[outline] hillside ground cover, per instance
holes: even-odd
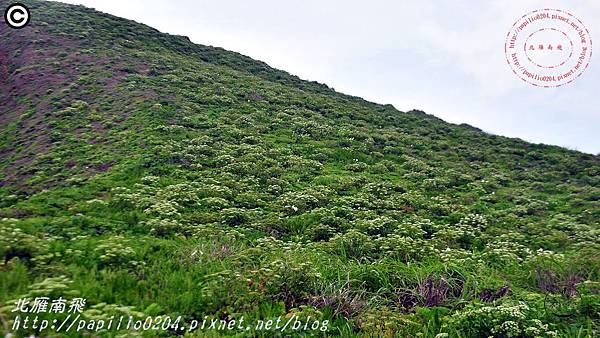
[[[19,335],[39,334],[32,329],[13,331],[15,302],[21,298],[86,298],[85,317],[98,320],[120,315],[164,317],[238,319],[249,321],[292,317],[328,323],[328,330],[298,330],[292,335],[359,337],[594,337],[600,334],[600,157],[493,135],[469,126],[450,124],[419,111],[403,112],[336,92],[322,84],[307,82],[236,53],[191,43],[184,37],[166,35],[142,25],[84,8],[54,3],[26,1],[37,16],[25,30],[0,30],[0,90],[0,316],[3,332]],[[235,330],[195,330],[186,336],[267,336],[292,334],[254,328],[247,332]],[[94,334],[109,336],[166,336],[180,334],[174,330],[140,331],[102,329]]]

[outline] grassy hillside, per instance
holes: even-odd
[[[34,329],[12,331],[15,299],[39,296],[88,299],[84,315],[92,320],[116,315],[181,317],[183,322],[202,318],[239,319],[252,323],[259,319],[293,318],[327,323],[328,330],[266,331],[254,330],[195,330],[187,336],[256,335],[332,336],[513,337],[591,337],[600,335],[600,157],[483,133],[471,126],[450,124],[419,111],[403,112],[336,92],[322,84],[306,81],[236,53],[191,43],[187,38],[160,33],[149,27],[82,7],[37,1],[25,1],[34,16],[28,27],[14,31],[0,21],[0,313],[1,331],[18,335],[38,334]],[[183,334],[171,329],[137,333],[147,336]],[[131,336],[132,331],[101,330],[95,334]],[[45,314],[46,318],[63,318],[67,315]],[[53,335],[49,328],[40,335]],[[2,10],[9,2],[0,0]]]

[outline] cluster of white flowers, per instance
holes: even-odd
[[[283,241],[270,236],[267,237],[263,237],[258,239],[257,238],[255,247],[264,251],[265,252],[272,252],[276,250],[291,251],[302,249],[302,245],[299,243],[287,241]]]
[[[414,171],[428,173],[433,172],[433,168],[423,161],[414,157],[407,155],[402,155],[401,158],[404,162],[402,166],[406,169],[410,171]]]
[[[423,180],[422,183],[423,188],[433,190],[438,190],[442,189],[446,187],[450,184],[450,182],[447,178],[443,177],[436,177],[434,178],[428,178]]]
[[[150,233],[157,236],[167,236],[178,231],[182,230],[183,226],[179,221],[170,219],[150,219],[144,222],[144,224],[146,227],[150,229]]]
[[[419,219],[419,220],[404,222],[400,223],[393,232],[395,234],[416,239],[421,239],[426,233],[425,229],[434,227],[429,219]]]
[[[179,208],[179,204],[175,201],[161,200],[154,201],[150,206],[144,209],[144,213],[156,216],[160,218],[175,218],[180,216]]]
[[[100,262],[106,266],[128,266],[135,267],[143,265],[145,263],[134,260],[137,254],[133,248],[127,245],[127,240],[121,236],[112,236],[101,241],[99,245],[94,250],[99,256]]]
[[[369,166],[367,163],[362,162],[358,162],[358,160],[356,160],[356,162],[348,164],[343,168],[346,170],[354,172],[361,172],[366,170]]]
[[[14,257],[27,256],[34,256],[34,254],[46,252],[52,242],[56,241],[59,238],[46,234],[41,234],[37,236],[28,233],[23,230],[19,224],[21,221],[17,219],[3,218],[0,222],[0,246],[3,250],[0,251],[5,253],[11,251],[18,254]],[[7,257],[0,257],[0,267],[6,263]]]
[[[497,334],[503,334],[509,337],[518,337],[521,332],[521,330],[517,322],[509,320],[504,322],[497,327],[492,328],[492,332],[493,332]]]
[[[85,202],[92,207],[99,207],[106,206],[107,204],[107,202],[103,200],[99,199],[92,199]]]
[[[476,327],[480,330],[486,331],[488,330],[496,336],[517,337],[522,336],[545,337],[555,337],[557,333],[548,329],[548,325],[535,317],[535,312],[524,302],[521,301],[516,303],[509,303],[492,306],[475,307],[470,306],[466,309],[453,314],[450,321],[450,325],[466,330]]]
[[[200,205],[207,208],[211,210],[219,210],[227,208],[231,206],[231,203],[226,199],[218,197],[207,197],[205,198],[204,198],[199,201],[199,205]]]
[[[144,194],[138,191],[134,192],[128,188],[122,187],[117,187],[112,190],[113,195],[113,199],[115,203],[120,203],[133,206],[135,208],[142,208],[147,207],[149,198]]]
[[[488,225],[488,221],[487,220],[483,215],[477,214],[468,214],[460,220],[459,225],[468,226],[481,230],[485,229]]]
[[[585,224],[576,224],[571,226],[573,233],[571,237],[577,242],[582,243],[580,242],[585,242],[597,244],[600,244],[600,227],[595,227]]]
[[[455,204],[452,204],[446,197],[442,196],[434,196],[429,199],[428,204],[428,208],[434,212],[438,213],[439,214],[448,214],[458,208]]]
[[[388,235],[390,236],[376,238],[374,241],[375,247],[386,255],[400,258],[405,261],[419,260],[425,257],[437,254],[437,249],[434,248],[430,242],[423,239],[416,239],[395,234]]]
[[[168,132],[175,132],[186,129],[184,126],[178,125],[172,124],[174,125],[160,125],[153,128],[155,131]]]
[[[281,205],[282,210],[286,215],[290,215],[307,211],[317,207],[324,203],[327,199],[327,193],[330,192],[326,189],[319,190],[319,186],[314,189],[306,190],[302,191],[285,193],[279,197],[278,203]]]
[[[349,257],[369,257],[374,249],[375,246],[371,237],[355,229],[353,229],[343,234],[337,234],[330,239],[330,241],[324,244],[325,248],[330,251],[343,254]]]
[[[14,317],[15,304],[19,303],[19,300],[27,300],[28,310],[31,311],[36,305],[35,299],[39,297],[50,299],[55,299],[79,296],[79,291],[71,289],[72,280],[63,275],[59,276],[46,278],[40,282],[34,283],[28,286],[28,291],[11,300],[7,300],[4,304],[4,306],[0,306],[0,315],[7,317]]]
[[[145,185],[152,186],[154,186],[158,184],[160,180],[160,178],[159,176],[150,175],[142,177],[140,181]]]
[[[370,235],[380,235],[393,228],[394,228],[397,222],[389,217],[385,216],[381,216],[375,218],[366,220],[362,219],[352,222],[352,227],[365,232]]]
[[[481,258],[491,263],[504,264],[517,262],[521,262],[525,259],[531,256],[532,250],[514,241],[509,241],[501,238],[500,240],[491,242],[486,245],[486,250],[480,254]]]
[[[488,192],[484,186],[485,185],[482,184],[486,182],[477,181],[475,182],[470,182],[466,184],[466,190],[467,188],[470,192],[480,196],[486,195]]]
[[[534,251],[532,255],[528,258],[531,260],[542,261],[561,261],[565,259],[564,254],[557,253],[553,251],[549,250],[545,250],[541,248],[537,249],[539,250]]]
[[[544,334],[549,337],[557,337],[557,332],[548,330],[548,325],[543,323],[541,320],[537,319],[532,319],[534,320],[531,320],[528,327],[524,330],[527,335],[536,337],[540,336]]]
[[[446,263],[461,264],[467,264],[471,265],[476,264],[483,264],[484,262],[483,260],[477,257],[474,257],[473,252],[458,248],[447,248],[439,251],[439,256],[442,261]]]

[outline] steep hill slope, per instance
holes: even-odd
[[[14,31],[0,21],[0,253],[3,258],[0,273],[0,313],[8,333],[14,322],[13,301],[21,297],[86,297],[88,318],[123,314],[180,316],[187,321],[211,316],[222,319],[295,318],[328,321],[328,332],[308,330],[307,335],[375,336],[390,335],[510,336],[595,335],[600,321],[599,277],[600,259],[600,157],[488,134],[471,127],[452,125],[419,111],[403,112],[336,92],[324,85],[306,81],[236,53],[192,43],[184,37],[163,34],[146,26],[82,7],[36,1],[25,1],[34,15],[30,26]],[[240,334],[234,330],[218,334]]]

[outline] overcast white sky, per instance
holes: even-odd
[[[600,61],[593,55],[589,68],[573,83],[556,88],[538,88],[525,83],[512,73],[504,58],[504,43],[507,32],[518,18],[534,9],[551,8],[566,10],[581,20],[589,29],[593,41],[600,40],[600,0],[555,0],[423,1],[391,0],[384,1],[324,0],[286,1],[282,0],[73,0],[61,1],[80,4],[143,23],[168,33],[188,36],[193,42],[221,47],[239,52],[306,79],[325,83],[339,91],[380,103],[390,103],[400,110],[420,109],[453,123],[467,123],[492,133],[519,138],[538,143],[554,144],[594,154],[600,153]],[[600,44],[596,44],[595,52],[600,54]]]

